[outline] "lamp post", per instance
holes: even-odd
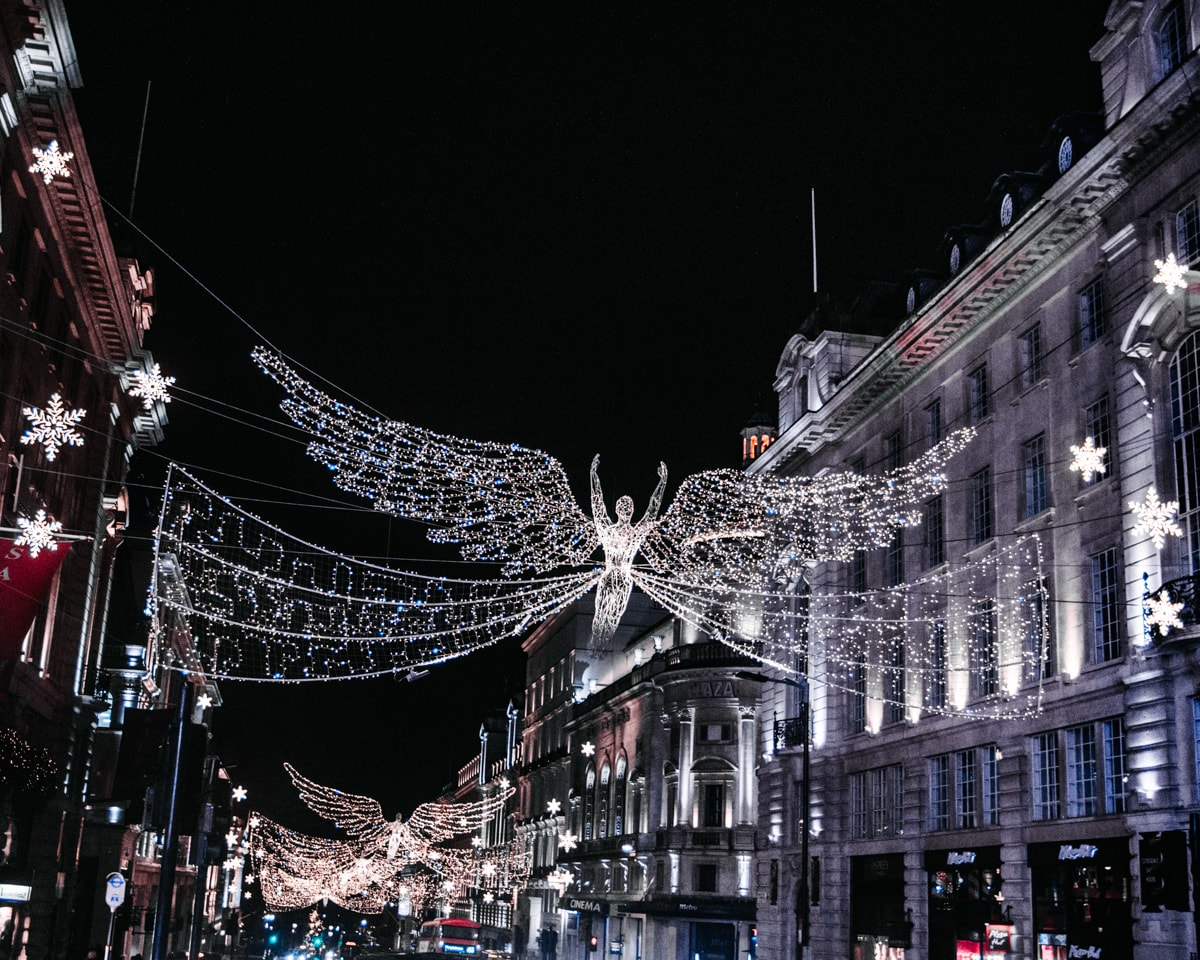
[[[797,960],[804,960],[810,941],[809,923],[810,913],[809,878],[809,829],[811,788],[810,783],[810,747],[809,724],[810,700],[807,679],[802,682],[786,677],[771,677],[765,674],[748,671],[739,671],[734,675],[740,679],[758,683],[776,683],[796,688],[801,693],[801,701],[802,787],[801,801],[803,816],[803,827],[801,831],[801,878],[796,892],[795,911],[797,927]]]

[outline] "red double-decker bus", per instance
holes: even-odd
[[[456,956],[479,956],[483,953],[480,942],[481,930],[480,924],[470,920],[454,918],[440,918],[426,922],[421,925],[416,945],[417,954],[451,955]]]

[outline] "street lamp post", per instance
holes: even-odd
[[[810,747],[809,724],[810,700],[807,680],[802,682],[786,677],[774,677],[749,671],[739,671],[734,675],[741,679],[759,683],[777,683],[795,688],[800,691],[801,701],[802,787],[801,801],[803,816],[803,826],[801,832],[801,878],[796,892],[795,911],[797,928],[797,960],[804,960],[810,941],[809,923],[810,907],[809,882],[809,829],[811,789],[810,784]]]

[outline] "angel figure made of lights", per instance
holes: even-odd
[[[385,819],[380,802],[373,798],[349,793],[317,783],[305,777],[289,764],[284,763],[285,769],[299,793],[299,797],[313,812],[330,821],[365,849],[384,853],[388,862],[399,864],[427,861],[430,847],[439,842],[474,831],[501,811],[515,790],[507,781],[501,781],[499,790],[481,800],[469,803],[428,802],[417,806],[406,821],[399,813],[392,822]]]
[[[737,632],[737,615],[727,597],[765,591],[803,567],[824,560],[849,560],[856,551],[889,544],[897,527],[918,523],[922,504],[945,489],[943,466],[974,436],[971,429],[960,430],[906,466],[881,474],[831,473],[816,477],[782,478],[727,469],[700,472],[683,480],[669,508],[659,516],[668,476],[664,465],[644,516],[634,523],[634,501],[623,495],[616,503],[616,521],[608,516],[598,477],[598,456],[591,464],[591,517],[577,504],[563,466],[549,454],[517,445],[464,439],[373,415],[334,398],[307,381],[277,353],[260,346],[253,358],[286,392],[280,408],[309,438],[308,455],[331,469],[336,486],[370,500],[379,511],[428,525],[427,537],[435,543],[456,544],[465,560],[500,562],[504,577],[569,569],[595,569],[594,552],[603,551],[604,566],[583,588],[597,587],[592,648],[600,653],[613,637],[634,584],[671,610],[726,641]]]

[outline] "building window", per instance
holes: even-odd
[[[601,839],[608,835],[610,796],[611,768],[607,761],[602,768],[598,793],[598,815],[597,819],[598,835]]]
[[[973,750],[956,752],[954,759],[955,771],[955,820],[957,828],[975,828],[977,812],[976,769],[975,754]]]
[[[1175,221],[1176,233],[1176,256],[1179,263],[1194,267],[1200,259],[1200,204],[1194,199],[1182,208],[1176,215]]]
[[[885,437],[884,444],[884,454],[885,470],[898,470],[902,465],[902,449],[901,434],[898,430]]]
[[[887,584],[892,587],[902,585],[904,578],[904,558],[903,527],[897,527],[888,546],[886,556]]]
[[[1194,768],[1195,778],[1194,784],[1200,789],[1200,699],[1193,699],[1192,703],[1193,711],[1193,741],[1195,764]]]
[[[694,886],[695,892],[715,893],[718,889],[717,881],[718,873],[718,864],[706,863],[695,864]]]
[[[905,650],[902,636],[893,638],[892,642],[890,662],[885,668],[884,681],[885,713],[885,722],[891,724],[899,723],[904,720],[905,706]]]
[[[590,840],[594,837],[595,799],[596,774],[594,768],[589,766],[586,773],[584,797],[584,823],[583,840]]]
[[[1040,326],[1035,325],[1018,336],[1018,344],[1021,386],[1026,389],[1041,381],[1043,374],[1043,362]]]
[[[1024,583],[1021,600],[1024,607],[1025,625],[1024,653],[1029,672],[1029,679],[1035,682],[1056,675],[1056,653],[1054,649],[1050,622],[1047,613],[1047,584],[1045,578]]]
[[[946,625],[945,620],[939,617],[931,623],[930,653],[932,662],[928,675],[927,704],[930,710],[937,712],[946,708]]]
[[[1033,788],[1034,820],[1055,820],[1061,818],[1061,810],[1059,798],[1058,742],[1056,732],[1050,732],[1037,735],[1033,738]]]
[[[1112,436],[1108,394],[1106,394],[1084,409],[1085,436],[1091,437],[1095,446],[1106,450],[1105,459],[1106,467],[1116,462]],[[1103,478],[1104,474],[1095,474],[1090,482],[1096,482]]]
[[[1102,722],[1105,782],[1104,789],[1105,813],[1126,813],[1126,784],[1127,776],[1126,765],[1124,720],[1119,717]]]
[[[1121,609],[1118,558],[1116,548],[1110,548],[1090,557],[1091,577],[1091,596],[1093,620],[1093,642],[1092,647],[1093,661],[1099,663],[1119,658],[1124,654],[1120,619]]]
[[[929,446],[932,447],[941,441],[943,434],[943,423],[941,399],[935,399],[925,407],[925,414],[926,434]]]
[[[1081,348],[1085,348],[1098,341],[1107,331],[1103,285],[1100,279],[1096,279],[1082,289],[1078,296],[1079,318],[1079,332]]]
[[[627,764],[625,756],[621,755],[618,759],[617,765],[613,806],[613,836],[623,835],[626,831],[626,825],[625,821],[627,801]]]
[[[1182,342],[1170,364],[1171,414],[1176,487],[1175,492],[1179,502],[1178,520],[1184,530],[1185,540],[1190,559],[1189,569],[1193,572],[1200,571],[1200,334],[1192,333]]]
[[[1094,816],[1097,809],[1097,766],[1095,734],[1091,724],[1068,729],[1066,734],[1067,782],[1067,817]]]
[[[993,744],[984,748],[983,755],[983,816],[985,825],[999,825],[999,771],[998,767],[1000,756],[998,748]]]
[[[980,544],[994,537],[994,518],[990,467],[985,467],[971,477],[972,515],[972,538],[974,544]]]
[[[942,497],[938,495],[925,503],[924,530],[924,542],[927,568],[936,567],[945,561],[944,530],[944,522]]]
[[[934,831],[950,829],[950,754],[931,757],[930,766],[929,797],[930,829]]]
[[[866,666],[861,658],[851,666],[850,685],[851,708],[850,713],[851,728],[854,733],[863,733],[866,728]]]
[[[878,768],[850,775],[851,813],[851,833],[853,839],[865,839],[899,835],[903,832],[902,827],[903,774],[901,765],[896,764]]]
[[[998,691],[998,648],[997,621],[994,601],[989,599],[981,602],[971,617],[969,624],[970,652],[973,668],[971,672],[972,692],[979,697],[994,696]]]
[[[700,743],[727,743],[732,742],[732,724],[726,723],[715,723],[713,724],[700,724],[698,728]]]
[[[850,567],[851,590],[858,593],[864,593],[867,589],[867,556],[865,550],[856,550],[851,560]]]
[[[989,415],[988,381],[986,364],[982,364],[969,372],[966,377],[967,391],[967,408],[968,416],[970,424],[978,424]]]
[[[1024,487],[1024,502],[1023,517],[1027,519],[1036,516],[1048,508],[1047,466],[1044,435],[1039,435],[1022,444],[1022,456]]]
[[[701,793],[702,811],[702,826],[706,828],[720,828],[725,826],[726,786],[722,783],[707,782],[703,784]]]
[[[1173,73],[1183,62],[1185,52],[1186,26],[1181,3],[1176,2],[1168,5],[1154,34],[1157,73],[1156,79],[1161,80]]]

